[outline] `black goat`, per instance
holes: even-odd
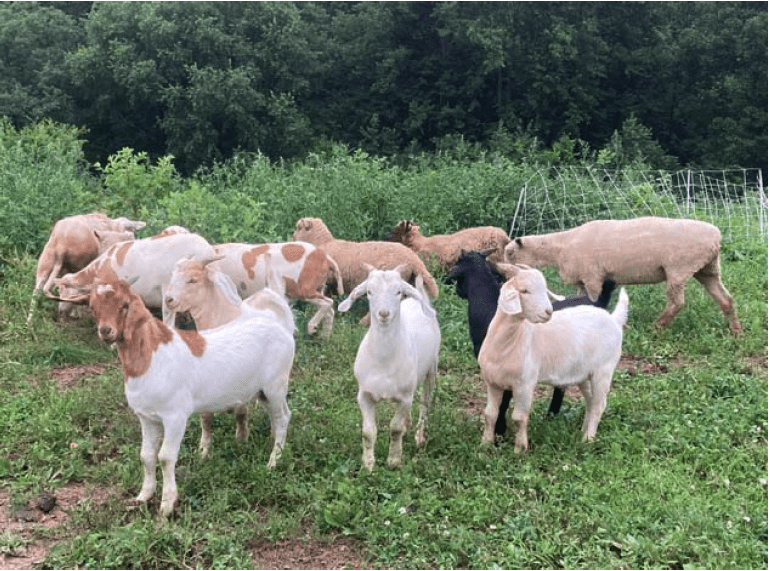
[[[458,296],[468,301],[468,318],[470,335],[473,346],[474,354],[477,358],[491,321],[495,314],[501,285],[508,279],[487,259],[484,252],[471,251],[463,253],[454,267],[450,269],[445,280],[447,284],[454,283]],[[602,291],[596,302],[592,302],[587,296],[574,297],[552,303],[554,311],[580,305],[593,305],[606,309],[616,284],[611,280],[606,280],[603,284]],[[503,436],[507,427],[505,416],[512,396],[511,390],[505,390],[503,396],[494,433]],[[548,412],[549,416],[558,414],[564,397],[564,390],[555,386]]]

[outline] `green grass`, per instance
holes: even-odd
[[[631,315],[623,352],[638,362],[636,373],[619,371],[595,443],[580,443],[583,402],[568,399],[559,418],[544,420],[547,400],[536,401],[530,424],[531,451],[521,457],[513,454],[512,436],[498,448],[481,448],[481,419],[466,413],[468,398],[484,405],[485,395],[468,339],[465,303],[445,286],[436,305],[443,335],[439,382],[427,426],[428,446],[418,451],[411,431],[405,443],[403,468],[386,468],[388,407],[379,405],[375,472],[361,472],[360,420],[352,364],[364,329],[356,324],[361,310],[337,317],[330,340],[309,339],[303,329],[314,308],[298,308],[297,354],[288,397],[292,415],[286,449],[275,472],[265,470],[271,446],[266,412],[254,407],[249,442],[235,442],[233,416],[217,414],[211,458],[201,462],[196,449],[200,431],[196,417],[190,421],[177,466],[181,499],[177,518],[166,523],[156,521],[157,503],[132,511],[125,508],[140,486],[139,425],[126,403],[114,352],[97,341],[91,322],[55,324],[53,306],[44,302],[31,329],[24,326],[36,261],[28,256],[5,260],[0,279],[0,484],[19,506],[39,493],[75,482],[110,490],[106,503],[85,502],[72,512],[66,524],[46,536],[55,543],[42,565],[47,568],[247,568],[258,566],[249,548],[256,542],[310,538],[332,544],[339,535],[354,539],[365,566],[376,568],[767,568],[767,246],[732,244],[723,251],[723,279],[736,300],[744,335],[732,338],[718,308],[697,283],[688,284],[686,307],[668,330],[658,330],[652,325],[665,306],[665,286],[630,286]],[[52,377],[51,369],[91,363],[108,364],[103,372],[64,387]],[[0,537],[0,552],[19,550],[28,538],[15,533]],[[558,280],[549,273],[549,282],[559,289]]]

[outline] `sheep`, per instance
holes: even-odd
[[[217,260],[221,259],[220,255],[204,260],[185,258],[177,261],[165,291],[164,303],[170,312],[179,313],[190,311],[198,331],[211,329],[231,322],[242,314],[246,305],[260,311],[268,318],[274,320],[293,336],[295,328],[293,315],[288,304],[281,294],[281,284],[270,270],[270,254],[264,254],[268,272],[268,284],[245,300],[241,300],[230,277],[212,267]],[[201,457],[206,458],[210,451],[213,414],[201,414],[201,423],[202,429],[199,447]],[[236,410],[236,440],[246,440],[248,436],[248,406],[244,405]]]
[[[68,274],[53,281],[60,291],[58,297],[48,294],[53,299],[75,303],[88,303],[92,283],[97,276],[127,279],[138,276],[139,279],[134,288],[137,294],[141,296],[148,308],[161,309],[165,321],[171,323],[168,311],[163,308],[163,290],[167,284],[176,261],[186,256],[192,255],[198,258],[209,258],[215,255],[213,247],[201,236],[189,232],[164,236],[155,236],[134,241],[124,242],[111,246],[108,250],[77,273]]]
[[[402,244],[380,241],[354,242],[336,239],[322,220],[317,218],[303,218],[297,222],[292,239],[311,243],[322,248],[339,265],[343,283],[343,291],[337,290],[339,296],[350,292],[369,277],[364,263],[380,269],[400,266],[403,280],[410,282],[420,275],[430,298],[435,300],[438,296],[438,287],[433,277],[417,254]]]
[[[458,260],[462,254],[463,250],[492,250],[488,257],[493,262],[504,262],[504,248],[511,241],[505,231],[497,227],[489,226],[468,228],[449,235],[435,235],[427,238],[421,234],[419,225],[407,220],[402,220],[385,240],[403,243],[416,252],[425,263],[429,262],[432,256],[436,257],[440,266],[444,271],[448,271]]]
[[[154,495],[156,485],[156,460],[160,461],[163,478],[163,490],[159,513],[163,519],[171,515],[178,497],[175,479],[175,466],[188,419],[194,413],[209,413],[238,407],[256,399],[266,402],[270,410],[274,443],[267,466],[274,469],[281,454],[291,414],[286,401],[289,378],[294,356],[294,338],[280,324],[253,311],[246,311],[233,321],[221,327],[203,332],[174,330],[152,316],[139,295],[133,292],[126,282],[113,278],[97,279],[90,293],[90,303],[100,340],[116,345],[125,376],[125,392],[128,404],[140,421],[142,432],[141,457],[144,467],[144,480],[136,502],[145,503]]]
[[[77,272],[85,267],[100,254],[100,249],[124,239],[133,239],[133,233],[145,227],[147,223],[140,221],[133,221],[124,217],[111,219],[100,212],[72,216],[59,220],[54,226],[48,241],[44,247],[37,264],[36,280],[26,324],[31,322],[37,300],[41,293],[48,294],[55,280],[64,273]],[[60,316],[65,317],[70,308],[70,304],[60,304],[59,311]],[[116,232],[124,234],[108,234],[108,232]]]
[[[363,467],[371,473],[374,466],[374,447],[377,431],[375,413],[375,403],[385,400],[395,403],[396,410],[390,425],[390,443],[388,465],[392,467],[401,465],[403,437],[411,422],[411,405],[417,385],[423,383],[416,434],[416,444],[421,447],[425,442],[425,421],[436,381],[441,335],[435,312],[418,279],[418,287],[413,287],[402,279],[404,268],[397,267],[393,270],[378,270],[366,264],[369,274],[365,281],[356,286],[347,298],[339,304],[338,311],[348,311],[355,300],[365,295],[369,298],[371,323],[358,349],[353,370],[359,386],[357,401],[362,413]]]
[[[486,250],[481,252],[463,252],[457,263],[450,269],[445,281],[449,284],[454,283],[458,296],[468,301],[468,315],[469,329],[474,355],[477,358],[491,321],[496,311],[500,288],[507,278],[486,258],[493,250]],[[602,292],[598,300],[594,303],[586,296],[558,299],[548,290],[554,311],[580,305],[592,305],[607,309],[615,283],[608,279],[603,285]],[[512,395],[511,391],[505,390],[503,395],[495,428],[495,434],[501,436],[505,434],[507,427],[505,415]],[[564,390],[555,385],[548,411],[549,416],[558,414],[564,397]],[[500,264],[502,268],[510,272],[510,265]]]
[[[628,298],[625,288],[621,288],[618,302],[612,314],[592,306],[570,307],[554,313],[548,297],[546,283],[542,273],[525,265],[515,265],[512,276],[501,288],[497,309],[479,353],[478,361],[487,387],[487,404],[485,410],[485,426],[482,442],[494,442],[494,430],[504,389],[512,390],[514,397],[512,419],[519,424],[514,446],[517,453],[528,449],[527,424],[535,385],[540,382],[563,387],[578,383],[586,403],[582,430],[584,442],[593,440],[604,410],[614,371],[620,358],[624,326],[628,315]]]
[[[215,245],[215,251],[225,257],[221,260],[214,263],[213,267],[229,275],[236,284],[240,297],[246,298],[265,286],[265,256],[270,255],[272,270],[278,279],[282,281],[286,296],[290,299],[308,301],[319,308],[307,324],[307,332],[313,336],[321,325],[321,335],[326,338],[330,335],[334,318],[333,300],[324,294],[327,282],[333,282],[338,289],[342,289],[342,280],[339,268],[336,263],[324,250],[309,243],[296,241],[294,242],[263,244],[244,244],[234,243]]]
[[[652,217],[642,217],[631,220],[600,220],[589,222],[567,231],[515,238],[505,249],[506,259],[512,263],[523,263],[538,267],[556,266],[564,283],[577,285],[593,300],[597,299],[604,279],[612,279],[618,284],[649,284],[667,281],[667,307],[657,321],[657,326],[666,327],[683,308],[685,283],[692,277],[699,281],[723,311],[733,334],[738,335],[741,329],[732,298],[721,282],[719,256],[721,235],[718,227],[701,221]]]

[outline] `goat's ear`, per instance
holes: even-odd
[[[353,289],[348,298],[339,303],[338,308],[338,312],[347,312],[351,307],[354,301],[366,294],[367,282],[368,281],[364,281]]]
[[[504,288],[501,289],[498,301],[498,308],[505,313],[511,315],[519,315],[522,311],[519,291],[514,287]]]
[[[209,274],[209,278],[212,282],[227,299],[232,305],[240,306],[241,302],[241,298],[238,294],[236,286],[232,279],[226,274],[222,272],[216,271]]]
[[[127,279],[126,282],[129,287],[133,286],[139,279],[141,277],[138,275],[136,276],[131,276],[133,277]]]
[[[522,237],[518,237],[514,239],[515,244],[520,248],[523,248],[524,246],[523,239]]]
[[[362,262],[362,266],[365,270],[367,273],[367,275],[372,271],[376,269],[374,266],[368,263],[364,262]]]
[[[411,269],[410,264],[406,263],[402,263],[395,267],[393,270],[397,272],[403,277],[406,273],[408,278],[409,270]]]
[[[504,275],[506,279],[510,279],[516,276],[522,268],[521,269],[518,265],[514,265],[505,263],[499,263],[495,265],[499,271]]]
[[[430,317],[434,317],[436,314],[434,308],[430,304],[425,295],[421,294],[418,289],[408,284],[404,284],[404,290],[403,292],[406,297],[410,297],[420,302],[424,313]]]
[[[564,296],[557,294],[553,292],[549,289],[547,289],[547,294],[552,301],[562,301],[566,298]]]

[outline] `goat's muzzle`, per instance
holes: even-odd
[[[118,341],[118,331],[111,326],[107,325],[100,325],[98,328],[98,335],[101,340],[108,344],[112,344]]]

